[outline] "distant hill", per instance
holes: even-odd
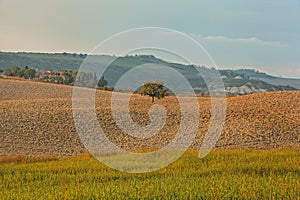
[[[269,75],[265,73],[250,69],[239,69],[233,71],[237,74],[243,75],[245,78],[254,79],[260,80],[273,85],[280,86],[278,85],[285,86],[290,86],[295,88],[300,89],[300,79],[294,79],[277,77]]]
[[[11,67],[15,66],[18,67],[23,68],[26,66],[30,66],[28,67],[34,68],[38,71],[49,70],[51,69],[56,70],[65,70],[63,69],[77,70],[86,56],[85,54],[79,54],[57,53],[53,54],[47,53],[25,53],[27,52],[22,53],[22,52],[18,53],[0,52],[0,69],[4,70]]]
[[[239,70],[219,70],[221,75],[228,95],[240,95],[268,91],[275,91],[300,89],[299,80],[295,79],[287,79],[271,76],[264,73],[246,69]],[[173,68],[183,75],[191,84],[197,94],[207,94],[208,92],[205,82],[195,67],[203,74],[211,72],[213,69],[205,67],[186,65],[176,63],[172,63],[162,60],[151,55],[139,55],[135,56],[130,56],[120,57],[115,60],[104,73],[105,78],[108,82],[108,87],[114,87],[119,78],[125,73],[136,66],[148,63],[153,63],[165,65]],[[11,67],[16,66],[22,68],[27,67],[34,68],[39,72],[50,69],[59,71],[62,70],[78,70],[87,55],[83,54],[57,53],[18,53],[0,52],[0,70],[4,70]],[[98,61],[102,60],[114,58],[113,56],[95,55],[94,56]]]

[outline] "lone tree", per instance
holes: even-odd
[[[146,95],[151,97],[152,99],[152,103],[154,102],[154,98],[159,98],[157,99],[163,98],[168,95],[168,91],[164,86],[164,82],[160,81],[156,81],[152,82],[145,82],[142,86],[141,91],[141,95],[146,96]]]
[[[21,75],[26,79],[32,79],[34,78],[36,74],[36,70],[35,69],[31,69],[27,66],[25,66],[25,68],[21,71]]]
[[[102,76],[99,80],[97,84],[98,87],[104,87],[108,85],[108,82],[105,78],[104,80],[104,76]]]

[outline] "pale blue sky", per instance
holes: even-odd
[[[151,26],[174,29],[186,33],[202,44],[206,48],[220,68],[239,68],[244,67],[255,68],[272,74],[300,78],[300,0],[216,0],[191,0],[187,1],[171,0],[109,0],[66,0],[62,1],[56,0],[0,0],[0,25],[1,29],[0,40],[0,50],[5,51],[80,52],[88,53],[99,43],[108,37],[121,31],[133,28]]]

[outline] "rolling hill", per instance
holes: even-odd
[[[97,61],[95,67],[108,59],[115,59],[115,60],[104,73],[105,78],[108,82],[108,87],[114,87],[116,83],[122,75],[131,69],[139,65],[150,63],[168,66],[176,70],[184,76],[190,83],[196,94],[207,94],[208,92],[206,85],[201,75],[212,72],[215,70],[210,68],[191,65],[185,65],[177,63],[172,63],[162,60],[151,55],[146,55],[128,56],[116,58],[116,57],[100,55],[92,55]],[[241,95],[269,91],[275,91],[299,89],[299,79],[286,79],[275,77],[262,73],[249,70],[218,70],[223,80],[227,95]],[[83,54],[55,53],[56,54],[44,53],[25,53],[27,52],[16,53],[0,52],[0,70],[4,71],[8,68],[15,66],[22,68],[29,66],[30,68],[34,68],[39,72],[50,69],[59,71],[64,70],[70,70],[77,71],[87,55]]]
[[[233,71],[237,74],[242,75],[246,78],[260,80],[273,85],[280,86],[280,85],[285,86],[289,86],[293,87],[297,89],[300,89],[300,81],[299,79],[287,78],[277,77],[269,75],[265,73],[254,70],[244,69],[238,69],[240,70],[235,70]]]

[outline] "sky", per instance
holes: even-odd
[[[190,36],[203,46],[209,53],[219,68],[227,68],[231,69],[242,68],[251,68],[266,72],[273,75],[288,77],[300,78],[300,0],[191,0],[185,1],[177,0],[70,0],[0,0],[0,51],[9,51],[50,52],[65,52],[90,53],[98,44],[111,36],[120,32],[135,28],[148,27],[159,27],[177,30]]]

